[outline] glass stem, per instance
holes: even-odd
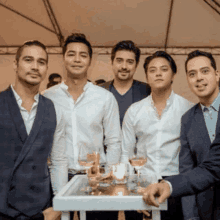
[[[139,168],[137,171],[138,173],[138,186],[140,186],[139,178],[140,174]]]

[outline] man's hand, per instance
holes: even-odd
[[[61,215],[62,214],[61,211],[54,211],[52,207],[51,207],[47,208],[47,209],[43,211],[44,219],[47,220],[57,220]]]
[[[146,188],[143,196],[143,200],[144,200],[146,204],[154,206],[159,207],[159,204],[163,202],[168,198],[169,198],[170,194],[170,188],[169,184],[165,182],[160,182],[162,183],[155,183],[150,185]],[[156,197],[158,197],[158,202],[156,201]]]
[[[145,210],[137,210],[138,213],[142,213],[147,216],[150,217],[150,215],[149,211]],[[144,217],[144,219],[145,219],[145,218]]]

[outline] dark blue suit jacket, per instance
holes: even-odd
[[[170,181],[173,187],[173,196],[195,195],[182,198],[183,206],[183,210],[186,218],[201,216],[199,217],[205,220],[218,219],[220,204],[218,199],[220,190],[218,183],[220,176],[220,115],[219,113],[216,129],[216,137],[212,144],[211,143],[201,108],[199,104],[197,104],[182,116],[181,128],[181,132],[180,171],[181,175],[169,177],[166,179]]]
[[[144,98],[146,98],[149,94],[150,96],[151,90],[150,86],[146,83],[140,81],[134,80],[133,81],[132,88],[133,94],[133,98],[132,103],[134,103],[143,99]],[[110,91],[111,91],[111,90],[113,86],[113,80],[100,85],[102,87]]]
[[[56,126],[56,115],[54,106],[52,101],[40,95],[39,100],[36,117],[31,131],[28,136],[26,130],[20,111],[13,93],[10,87],[8,89],[0,94],[0,166],[0,213],[13,217],[14,217],[20,214],[27,216],[33,216],[39,213],[50,205],[51,198],[50,177],[47,164],[47,159],[52,147],[53,140],[53,136]]]

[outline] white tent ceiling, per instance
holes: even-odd
[[[36,39],[42,41],[45,45],[50,46],[59,47],[62,36],[65,38],[73,32],[84,32],[94,47],[110,47],[120,40],[132,40],[137,43],[140,47],[159,47],[178,48],[185,47],[190,48],[197,47],[220,48],[220,1],[207,0],[95,0],[91,1],[85,0],[4,0],[0,0],[0,25],[1,29],[0,42],[0,47],[5,48],[20,46],[25,40]],[[211,8],[208,2],[212,2]]]

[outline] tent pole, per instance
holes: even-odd
[[[42,0],[44,4],[48,15],[52,24],[54,29],[59,41],[61,47],[62,45],[63,47],[64,42],[64,38],[63,36],[60,28],[55,15],[52,8],[50,3],[49,0]]]
[[[17,11],[7,6],[2,3],[0,3],[0,7],[1,6],[13,12],[26,19],[40,26],[49,31],[53,33],[54,33],[56,32],[47,27],[32,19]]]
[[[165,47],[165,52],[167,48],[169,34],[171,22],[172,13],[173,9],[173,6],[174,0],[171,0],[171,3],[170,8],[168,21],[166,35],[165,44],[164,49]]]
[[[205,0],[203,1],[207,4],[215,11],[220,15],[220,4],[218,3],[214,0],[210,1]],[[214,1],[214,5],[213,3]]]

